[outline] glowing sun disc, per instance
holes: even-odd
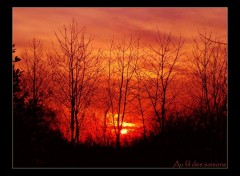
[[[121,134],[126,134],[128,132],[127,129],[122,129],[121,132]]]

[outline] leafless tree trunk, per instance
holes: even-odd
[[[104,117],[103,128],[103,145],[106,146],[106,138],[107,124],[107,115],[110,107],[108,106],[104,113]]]
[[[108,86],[108,95],[111,109],[112,121],[113,121],[116,138],[116,148],[120,148],[120,142],[122,126],[126,115],[126,110],[129,98],[129,94],[131,87],[131,81],[135,72],[137,61],[137,55],[139,44],[138,45],[139,40],[133,41],[132,37],[128,43],[124,37],[120,42],[112,41],[109,53],[108,62],[108,78],[107,82]]]
[[[55,36],[57,40],[59,48],[57,50],[54,45],[55,56],[49,56],[49,60],[51,64],[53,73],[53,77],[55,84],[56,88],[56,92],[58,92],[57,98],[61,100],[66,106],[70,111],[70,119],[71,137],[71,141],[78,143],[79,141],[80,130],[80,125],[85,118],[86,110],[90,106],[91,100],[93,96],[97,86],[98,76],[100,72],[100,68],[98,66],[98,53],[93,55],[93,51],[90,47],[91,41],[92,43],[92,38],[85,39],[85,27],[79,28],[77,21],[73,20],[71,24],[68,29],[65,25],[62,30],[59,30],[57,34],[55,31]]]
[[[146,140],[146,128],[145,119],[143,105],[142,106],[143,102],[143,96],[142,96],[143,94],[141,86],[142,86],[141,81],[140,75],[136,74],[138,75],[137,78],[138,78],[137,81],[137,93],[136,91],[137,96],[136,94],[137,97],[139,108],[141,115],[142,119],[143,135],[143,139]]]
[[[167,108],[168,104],[172,101],[169,101],[174,98],[173,95],[170,95],[170,91],[171,91],[170,86],[173,80],[176,79],[177,71],[180,66],[180,62],[179,61],[185,53],[184,54],[183,47],[183,42],[181,37],[176,41],[174,41],[170,33],[167,35],[161,35],[159,31],[156,40],[157,42],[155,46],[150,45],[146,53],[148,58],[146,59],[145,64],[146,75],[148,78],[148,83],[145,83],[144,86],[146,89],[158,122],[162,129],[164,128],[165,124]]]
[[[43,56],[42,44],[40,41],[35,38],[30,42],[30,45],[28,49],[25,49],[25,51],[22,55],[23,63],[23,68],[25,71],[25,85],[27,89],[26,91],[29,93],[29,98],[30,96],[29,102],[34,109],[36,109],[38,104],[41,103],[46,100],[49,96],[49,90],[50,86],[48,78],[49,72],[47,71],[47,67],[43,59],[44,55]]]
[[[143,104],[146,104],[146,98],[147,100],[145,93],[146,92],[144,88],[144,81],[146,81],[144,78],[144,74],[142,69],[141,66],[142,62],[143,64],[144,56],[140,55],[136,57],[138,57],[137,66],[135,70],[135,83],[134,88],[132,92],[132,93],[134,97],[137,101],[138,102],[133,104],[135,105],[134,107],[139,111],[141,115],[142,126],[143,132],[142,130],[143,138],[145,141],[147,136],[146,133],[147,132],[146,127],[145,118],[146,118],[144,114],[146,110],[146,109]]]
[[[193,75],[193,79],[194,83],[197,87],[201,88],[201,93],[197,98],[200,104],[199,104],[201,111],[202,115],[206,115],[207,118],[205,122],[205,125],[209,123],[213,128],[221,124],[221,119],[223,115],[223,111],[221,110],[226,110],[227,88],[227,68],[226,43],[222,42],[217,39],[213,39],[213,35],[207,35],[206,32],[203,34],[199,33],[200,41],[195,40],[194,47],[192,51],[192,57],[194,61],[191,67]]]

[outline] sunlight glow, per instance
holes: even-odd
[[[121,134],[125,134],[129,131],[126,129],[122,129],[121,132]]]
[[[133,127],[137,126],[133,123],[123,122],[123,125],[121,126],[126,127]]]

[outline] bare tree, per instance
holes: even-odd
[[[103,99],[104,108],[103,106],[104,111],[103,118],[103,128],[102,126],[103,132],[103,145],[106,146],[107,142],[107,134],[108,124],[110,120],[111,122],[111,119],[109,119],[109,114],[113,114],[114,113],[112,103],[112,96],[111,92],[112,93],[110,89],[111,89],[110,86],[110,69],[108,69],[108,77],[106,74],[106,76],[108,79],[108,83],[106,88],[104,92],[103,93],[102,99],[103,97],[104,101]],[[110,68],[110,64],[108,65]],[[110,60],[108,61],[110,62]],[[109,113],[110,112],[112,113]]]
[[[52,75],[55,85],[55,92],[56,98],[62,102],[70,111],[70,119],[71,137],[71,141],[77,143],[79,142],[80,128],[83,123],[84,119],[86,115],[86,111],[89,107],[91,103],[92,98],[98,85],[98,78],[100,71],[98,64],[98,53],[94,54],[93,50],[90,46],[93,39],[90,36],[87,40],[85,35],[86,27],[79,28],[77,21],[74,19],[68,29],[65,25],[62,30],[55,32],[55,36],[57,40],[59,48],[57,50],[54,45],[55,56],[49,56],[49,60],[51,64],[53,73]]]
[[[196,93],[194,102],[198,102],[196,108],[200,108],[200,116],[204,116],[207,118],[204,121],[205,125],[210,123],[212,127],[216,126],[220,126],[223,115],[226,110],[227,92],[227,60],[226,43],[219,40],[213,38],[212,34],[208,35],[205,31],[205,33],[199,33],[199,40],[195,40],[194,46],[192,52],[193,63],[191,67],[192,74],[193,78],[193,84],[195,85]]]
[[[136,86],[134,91],[133,92],[133,93],[135,96],[137,100],[138,104],[136,107],[140,113],[141,115],[142,122],[143,134],[143,139],[146,140],[146,125],[145,121],[146,121],[144,113],[145,111],[143,103],[147,101],[146,100],[144,93],[145,93],[145,90],[143,85],[144,85],[142,81],[143,81],[141,73],[142,73],[142,69],[141,71],[139,67],[138,67],[135,72],[136,72]],[[139,65],[138,63],[137,65]]]
[[[138,54],[139,40],[133,41],[132,37],[128,43],[125,38],[125,37],[120,41],[116,41],[112,40],[112,41],[109,53],[108,62],[108,67],[107,71],[108,75],[107,79],[108,105],[106,111],[110,112],[112,120],[114,127],[116,138],[116,148],[120,148],[120,140],[122,127],[127,111],[127,107],[129,100],[130,94],[130,90],[132,87],[132,80],[137,64]]]
[[[137,114],[140,114],[141,118],[142,126],[142,135],[144,140],[146,140],[147,136],[147,126],[146,122],[147,118],[146,117],[147,111],[149,107],[147,102],[148,96],[144,87],[146,80],[145,74],[143,66],[144,60],[145,59],[144,50],[139,49],[139,50],[137,53],[136,67],[134,71],[135,71],[134,76],[133,87],[131,90],[132,98],[130,102],[134,109],[133,111]]]
[[[144,86],[150,100],[152,107],[157,118],[158,125],[163,129],[165,125],[166,113],[168,109],[169,104],[175,99],[177,94],[173,92],[176,87],[170,85],[174,82],[173,80],[177,78],[178,72],[178,68],[179,70],[181,64],[180,60],[185,53],[183,50],[183,42],[181,36],[178,40],[172,37],[171,32],[167,35],[161,35],[159,31],[158,31],[155,45],[150,45],[146,52],[147,56],[145,63],[144,62],[145,75],[148,81],[145,81]]]
[[[44,56],[41,41],[35,38],[32,38],[34,39],[30,42],[28,50],[27,48],[25,51],[22,55],[23,62],[22,66],[25,71],[25,78],[24,76],[25,84],[25,88],[29,95],[29,104],[35,109],[36,109],[38,104],[44,102],[49,96],[49,90],[50,86],[49,83],[50,83],[48,79],[49,73],[47,70],[46,64],[44,60]]]

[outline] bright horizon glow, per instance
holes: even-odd
[[[123,135],[128,133],[128,130],[126,129],[122,129],[121,131],[121,135],[122,133]]]
[[[122,127],[126,127],[130,128],[137,127],[135,123],[126,122],[124,121],[122,125]],[[117,126],[117,122],[118,114],[114,114],[113,118],[114,116],[114,122],[115,126]],[[111,117],[110,113],[109,112],[107,116],[110,117]],[[120,126],[121,124],[121,118],[120,119]],[[119,117],[121,117],[121,114],[120,115]]]

